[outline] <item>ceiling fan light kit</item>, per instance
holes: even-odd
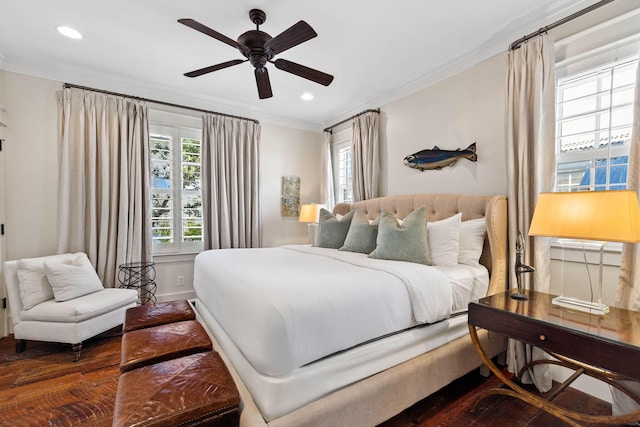
[[[251,65],[255,68],[254,72],[258,90],[259,98],[263,99],[272,97],[272,91],[266,63],[272,63],[276,68],[328,87],[333,80],[333,76],[323,72],[283,59],[272,60],[274,56],[311,39],[318,35],[305,21],[300,21],[273,38],[265,32],[259,30],[259,26],[266,22],[266,14],[262,10],[252,9],[249,13],[250,20],[256,25],[256,29],[247,31],[239,36],[236,41],[192,19],[186,18],[177,20],[182,24],[231,46],[238,49],[246,59],[240,59],[232,60],[185,73],[186,77],[196,77],[249,61]]]

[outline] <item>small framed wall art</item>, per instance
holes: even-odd
[[[300,212],[300,177],[282,177],[281,194],[281,216],[286,217],[298,217]]]

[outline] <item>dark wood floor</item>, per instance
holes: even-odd
[[[0,339],[0,426],[112,426],[112,413],[119,372],[120,335],[118,330],[112,330],[85,343],[80,361],[73,363],[69,345],[28,341],[26,352],[15,354],[15,342],[11,336]],[[449,426],[536,427],[566,426],[566,424],[516,399],[503,396],[492,396],[481,401],[476,412],[472,414],[471,409],[482,391],[499,385],[499,381],[494,377],[485,378],[473,372],[382,424],[381,427]],[[610,414],[611,409],[609,404],[574,390],[568,390],[555,399],[570,405],[582,407],[595,414]]]

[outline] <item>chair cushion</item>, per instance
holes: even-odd
[[[131,289],[105,288],[105,289],[83,296],[62,302],[58,302],[52,299],[41,303],[28,310],[22,310],[20,314],[21,320],[54,322],[77,323],[112,311],[137,301],[138,295],[137,291]]]
[[[209,351],[195,354],[151,365],[121,374],[119,379],[115,402],[113,427],[134,426],[167,426],[186,425],[237,426],[239,422],[239,407],[240,399],[238,391],[228,370],[218,353]]]
[[[195,314],[188,301],[184,300],[177,301],[161,302],[154,305],[144,305],[127,309],[123,329],[124,332],[156,326],[164,324],[195,319]]]
[[[67,253],[63,254],[34,258],[21,259],[17,261],[17,267],[18,285],[24,310],[28,310],[34,306],[43,302],[54,298],[53,291],[44,271],[44,261],[54,261],[61,262],[71,260],[81,254],[79,253]]]
[[[121,342],[121,356],[120,371],[124,372],[151,364],[199,352],[212,350],[211,340],[202,326],[197,320],[191,320],[161,325],[153,327],[126,332],[123,336]]]
[[[102,290],[104,288],[93,266],[89,260],[86,254],[82,253],[73,259],[65,261],[56,261],[48,260],[44,262],[44,270],[52,289],[55,300],[61,302]]]

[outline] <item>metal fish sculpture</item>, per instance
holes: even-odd
[[[445,167],[454,165],[458,159],[465,158],[476,163],[477,159],[476,146],[475,142],[463,150],[458,149],[454,150],[442,150],[436,146],[431,149],[426,149],[405,157],[404,160],[404,165],[411,168],[418,169],[422,171],[427,170],[439,170]]]

